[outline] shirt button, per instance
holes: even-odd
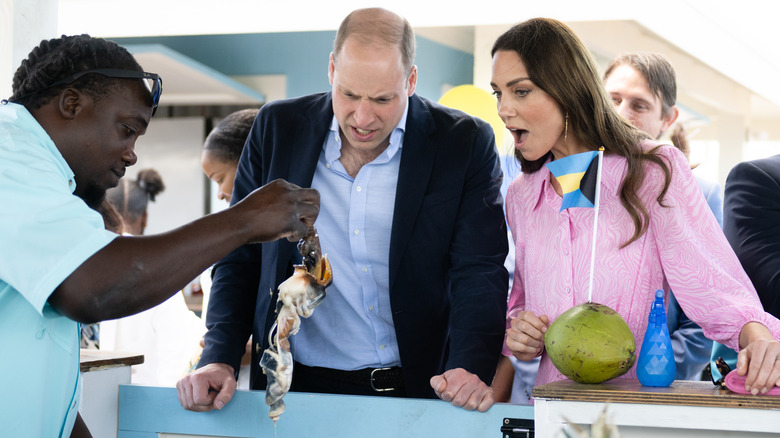
[[[374,311],[374,306],[372,305],[368,307],[369,311]]]
[[[383,344],[379,346],[380,350],[384,350],[386,346]]]
[[[329,163],[327,163],[325,164],[326,168],[330,169],[331,168],[331,164]]]
[[[357,229],[355,229],[354,232],[355,235],[358,235],[359,234],[359,230]]]
[[[357,192],[361,192],[362,190],[363,189],[359,186],[357,186],[356,189]]]
[[[566,249],[563,251],[564,255],[568,255],[569,254],[569,250],[567,249]]]
[[[73,180],[69,180],[68,182],[69,186],[72,186],[73,184]]]
[[[367,272],[367,268],[368,267],[364,266],[361,268],[362,272]]]

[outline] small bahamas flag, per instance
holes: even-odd
[[[596,158],[600,155],[598,151],[590,151],[565,157],[546,164],[551,173],[555,176],[562,189],[563,197],[560,211],[574,207],[580,207],[593,208],[596,201],[596,193],[599,162]]]

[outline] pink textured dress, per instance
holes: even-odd
[[[686,314],[703,328],[704,335],[737,350],[740,329],[746,322],[757,321],[768,327],[776,339],[780,339],[780,321],[764,311],[754,289],[706,203],[684,156],[674,147],[662,146],[659,153],[669,161],[672,180],[661,207],[656,200],[664,181],[664,173],[657,165],[647,165],[645,180],[638,193],[651,216],[647,232],[625,248],[619,247],[633,236],[634,224],[619,199],[619,189],[626,172],[626,159],[613,155],[604,154],[592,301],[607,305],[621,314],[635,335],[637,355],[641,348],[655,289],[665,289],[667,297],[671,287]],[[547,315],[552,321],[569,308],[587,301],[594,214],[593,208],[574,208],[559,212],[561,200],[550,183],[550,171],[544,166],[533,174],[521,174],[509,187],[507,197],[507,215],[516,247],[515,278],[509,300],[509,309],[518,304],[538,315]],[[539,385],[567,378],[558,372],[547,355],[543,353],[536,384]],[[623,378],[637,378],[634,366]],[[654,146],[652,142],[644,142],[643,148]],[[504,355],[512,355],[505,344]]]

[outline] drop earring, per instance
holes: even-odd
[[[567,141],[568,123],[568,119],[569,119],[568,115],[568,111],[565,115],[565,124],[564,139],[565,143]]]

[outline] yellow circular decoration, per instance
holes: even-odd
[[[479,118],[487,122],[493,127],[496,143],[499,149],[502,147],[504,135],[506,129],[504,124],[498,115],[496,98],[493,95],[486,91],[473,85],[461,85],[453,88],[448,91],[439,99],[439,103],[446,106],[463,111],[468,114]]]

